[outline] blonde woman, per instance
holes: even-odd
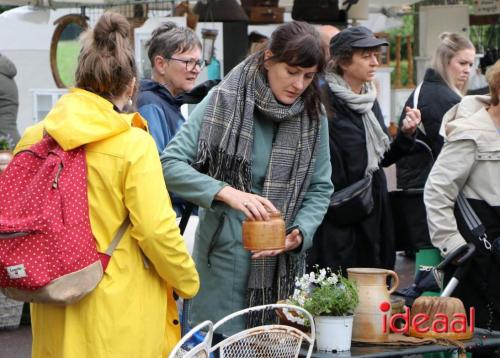
[[[470,40],[460,34],[445,32],[440,35],[440,42],[435,52],[432,62],[431,67],[427,69],[420,89],[417,108],[421,111],[422,125],[417,133],[417,138],[429,146],[435,159],[438,155],[443,145],[443,139],[439,134],[439,130],[443,116],[451,107],[458,103],[466,92],[468,83],[475,57],[475,49]],[[416,146],[410,154],[397,162],[397,187],[403,189],[418,188],[423,188],[432,165],[432,161],[422,146]],[[405,107],[413,107],[415,90],[407,100]],[[401,119],[405,116],[404,110]]]

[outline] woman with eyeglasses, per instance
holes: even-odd
[[[201,291],[191,303],[190,317],[192,325],[208,319],[215,322],[226,315],[243,308],[286,298],[293,292],[295,276],[302,273],[305,251],[311,247],[313,235],[327,209],[333,189],[328,146],[328,125],[319,100],[318,75],[322,73],[325,62],[318,32],[312,25],[295,21],[281,25],[273,32],[266,48],[250,56],[231,71],[208,95],[197,107],[161,156],[166,183],[173,192],[200,206],[199,225],[196,232],[193,256],[201,276]],[[288,227],[284,249],[255,252],[246,251],[242,244],[242,220],[270,220],[270,212],[280,211]],[[232,333],[245,326],[243,321],[222,329],[221,334]]]
[[[184,103],[180,95],[193,89],[196,80],[203,66],[201,42],[191,28],[179,27],[174,22],[165,22],[153,31],[151,38],[146,44],[152,69],[151,80],[146,79],[141,81],[138,99],[138,109],[141,114],[148,122],[149,130],[155,141],[159,152],[161,153],[185,120],[180,111],[180,106]]]
[[[148,128],[156,143],[158,152],[161,153],[185,121],[180,109],[184,101],[183,94],[190,91],[194,88],[195,82],[203,66],[202,55],[202,45],[195,33],[190,28],[178,27],[174,22],[165,22],[153,31],[151,39],[146,43],[152,68],[152,80],[145,79],[141,81],[138,99],[138,111],[148,122]],[[172,204],[177,216],[181,216],[186,206],[185,201],[170,193]]]

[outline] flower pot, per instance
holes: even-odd
[[[339,352],[344,351],[349,351],[351,346],[351,342],[353,323],[353,316],[317,316],[314,318],[316,329],[316,340],[317,350],[322,351],[335,351]]]

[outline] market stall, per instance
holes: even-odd
[[[417,354],[441,352],[454,352],[459,349],[456,345],[441,343],[406,346],[374,345],[362,344],[353,342],[352,346],[350,351],[337,353],[333,352],[320,352],[314,351],[311,357],[324,358],[347,357],[367,358],[400,357]],[[473,339],[461,342],[466,350],[470,353],[479,348],[488,347],[500,347],[500,331],[489,331],[484,329],[476,328]],[[306,351],[301,352],[301,357],[305,356]]]

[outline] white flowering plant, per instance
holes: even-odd
[[[296,278],[295,289],[292,297],[288,299],[289,303],[302,307],[308,311],[314,316],[339,316],[352,315],[359,302],[358,291],[356,284],[345,277],[339,272],[337,275],[328,268],[324,269],[320,269],[316,266],[315,271],[305,274],[301,277]],[[307,325],[308,321],[303,323]]]

